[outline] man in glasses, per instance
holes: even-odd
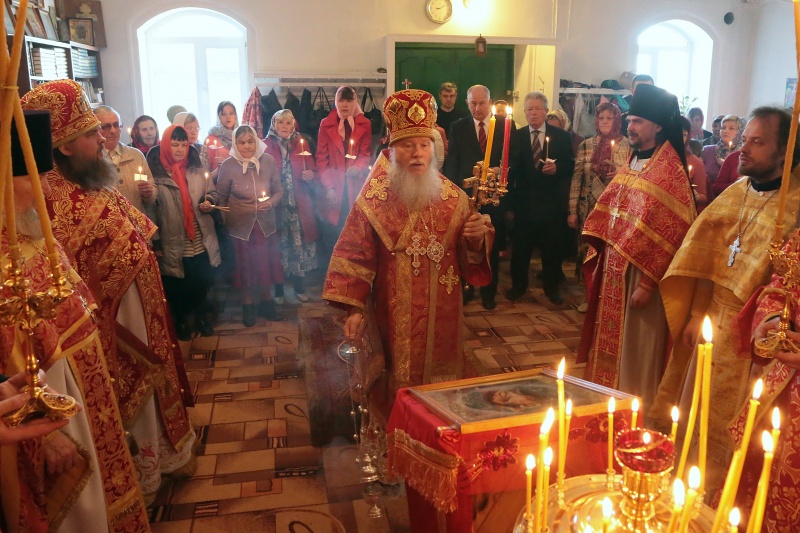
[[[118,174],[115,186],[138,210],[149,216],[147,210],[154,205],[157,196],[153,177],[142,152],[135,148],[127,146],[120,142],[120,138],[123,125],[117,112],[109,106],[99,106],[93,110],[100,123],[101,134],[105,139],[103,152],[106,158],[116,167]]]

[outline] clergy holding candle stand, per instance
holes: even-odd
[[[500,166],[502,155],[505,151],[504,139],[507,119],[496,117],[494,135],[490,147],[488,142],[492,105],[492,101],[489,89],[481,84],[468,88],[466,101],[471,115],[452,122],[449,133],[447,154],[441,172],[455,184],[462,188],[464,179],[473,176],[473,169],[477,163],[487,161],[492,168]],[[485,309],[490,310],[496,308],[495,299],[498,278],[500,251],[506,248],[506,201],[503,197],[499,206],[489,205],[481,206],[481,213],[489,215],[496,232],[493,246],[490,255],[490,263],[492,271],[492,280],[489,285],[480,288],[481,303]],[[464,287],[463,298],[465,304],[473,299],[475,290],[471,287]],[[509,127],[513,133],[515,126],[511,120]]]

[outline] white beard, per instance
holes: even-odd
[[[21,212],[17,211],[16,218],[17,233],[28,237],[34,240],[43,239],[43,233],[40,218],[35,208],[31,208]]]
[[[412,211],[420,211],[440,196],[443,184],[432,158],[425,175],[419,176],[413,175],[397,163],[393,151],[390,158],[391,162],[388,170],[389,184],[390,188],[399,196],[401,201]]]

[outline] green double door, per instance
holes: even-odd
[[[494,100],[503,99],[510,102],[507,92],[514,90],[514,45],[487,45],[487,55],[480,57],[475,54],[475,45],[420,43],[397,43],[395,50],[395,88],[400,89],[404,88],[403,81],[408,79],[411,83],[410,88],[423,89],[433,94],[438,99],[440,85],[447,80],[457,84],[458,90],[457,109],[467,111],[466,92],[470,86],[480,84],[488,87]]]

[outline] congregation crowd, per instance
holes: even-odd
[[[569,118],[540,92],[526,94],[504,147],[505,101],[493,101],[488,88],[478,84],[466,90],[467,113],[457,111],[458,87],[444,82],[438,96],[410,88],[388,96],[384,105],[385,138],[374,139],[353,87],[340,87],[316,137],[300,133],[296,116],[288,108],[273,112],[263,139],[252,124],[241,124],[235,104],[224,100],[217,108],[218,121],[201,141],[198,115],[177,106],[170,110],[170,125],[160,133],[155,119],[144,114],[132,123],[130,147],[122,142],[123,118],[111,106],[90,107],[78,83],[61,80],[40,85],[22,97],[35,145],[47,146],[40,167],[46,204],[71,294],[55,319],[38,325],[36,349],[50,387],[75,397],[84,408],[72,421],[0,428],[3,527],[11,531],[148,531],[147,509],[163,483],[193,475],[197,440],[186,410],[193,403],[178,341],[214,334],[215,308],[208,295],[215,285],[230,285],[240,292],[243,326],[254,327],[258,316],[280,322],[289,282],[298,301],[307,302],[306,277],[318,267],[327,273],[322,298],[346,311],[345,336],[368,344],[365,384],[385,424],[398,388],[469,376],[463,360],[463,306],[478,294],[484,310],[495,309],[501,258],[509,254],[511,284],[504,293],[511,302],[527,297],[532,254],[539,250],[543,293],[553,305],[562,305],[563,262],[575,258],[582,264],[587,297],[577,310],[587,313],[577,362],[586,362],[586,379],[642,397],[650,425],[665,427],[671,405],[685,403],[700,317],[709,314],[715,327],[709,487],[720,483],[740,432],[741,411],[756,376],[767,379],[770,403],[786,404],[786,412],[800,416],[798,354],[779,354],[767,367],[750,363],[750,340],[775,328],[786,295],[762,288],[776,285],[766,251],[774,225],[791,116],[781,108],[759,107],[746,120],[731,114],[715,117],[708,132],[702,110],[693,107],[682,117],[676,99],[644,75],[635,77],[625,113],[614,100],[596,103],[594,136],[585,139],[571,131]],[[25,272],[37,290],[47,290],[47,260],[26,164],[14,155],[14,197]],[[0,370],[11,378],[0,385],[3,414],[20,407],[24,364],[23,344],[12,328],[2,328]],[[476,212],[464,182],[486,156],[491,167],[508,166],[508,195]],[[788,477],[775,474],[765,524],[778,531],[797,514],[797,503],[781,489]],[[792,175],[783,237],[796,233],[800,182]],[[775,467],[787,473],[799,451],[789,438],[776,453]],[[744,476],[742,498],[752,499],[757,478]],[[36,111],[45,112],[46,123],[37,142]],[[761,471],[751,460],[747,472]]]

